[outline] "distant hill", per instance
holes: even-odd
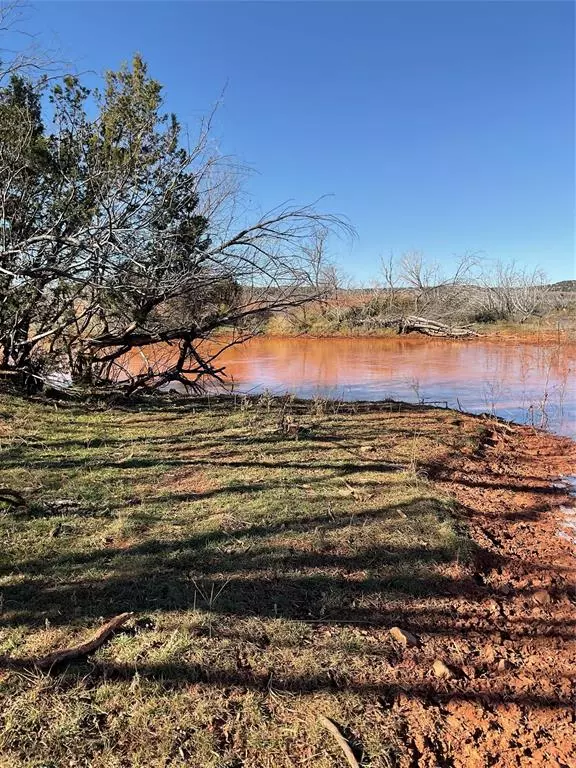
[[[554,283],[549,286],[551,290],[556,291],[569,292],[576,291],[576,280],[565,280]]]

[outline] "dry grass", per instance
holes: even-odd
[[[26,659],[76,642],[105,618],[127,610],[136,612],[133,622],[86,662],[55,673],[0,669],[0,766],[103,766],[328,767],[342,764],[341,753],[315,717],[320,712],[340,722],[364,763],[374,767],[395,765],[402,750],[403,724],[385,700],[399,651],[386,630],[396,623],[420,633],[434,631],[428,608],[448,599],[451,589],[466,577],[471,543],[454,519],[455,505],[427,480],[426,467],[453,451],[472,450],[484,432],[481,421],[446,411],[385,406],[346,408],[318,401],[308,404],[268,399],[144,405],[126,410],[29,403],[0,397],[0,485],[23,490],[30,500],[28,509],[5,508],[0,517],[0,591],[1,605],[0,654]]]

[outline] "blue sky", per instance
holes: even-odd
[[[544,268],[552,280],[574,277],[574,4],[566,2],[461,2],[108,2],[37,2],[26,23],[83,70],[113,68],[139,50],[148,62],[151,74],[164,84],[168,107],[192,125],[226,90],[215,128],[222,148],[256,169],[247,185],[264,209],[290,198],[307,203],[325,194],[333,195],[324,205],[349,217],[359,236],[354,244],[333,242],[334,253],[347,272],[363,282],[376,272],[379,257],[414,249],[449,263],[454,254],[470,251]]]

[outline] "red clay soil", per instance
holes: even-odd
[[[576,724],[574,690],[576,675],[576,553],[574,545],[558,534],[562,521],[562,504],[574,505],[563,490],[553,487],[552,479],[576,470],[576,443],[525,428],[498,424],[490,430],[480,450],[473,453],[448,456],[441,466],[430,467],[430,477],[455,496],[463,509],[462,516],[478,548],[473,587],[454,596],[443,622],[443,633],[426,640],[426,657],[436,657],[447,664],[446,675],[429,670],[425,696],[406,685],[406,692],[396,696],[393,706],[405,722],[407,751],[403,765],[434,768],[444,766],[473,768],[481,766],[576,766]],[[407,684],[419,651],[406,651],[402,663]]]

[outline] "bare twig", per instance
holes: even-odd
[[[333,721],[323,715],[319,715],[318,720],[333,736],[342,750],[351,768],[361,768],[347,740],[344,738],[339,729]]]
[[[12,663],[20,665],[30,665],[42,670],[49,670],[58,665],[76,660],[86,656],[92,653],[96,650],[119,628],[129,619],[134,615],[130,612],[116,616],[105,624],[87,641],[78,645],[69,648],[56,651],[37,659],[31,659],[27,662],[18,663],[10,660]]]

